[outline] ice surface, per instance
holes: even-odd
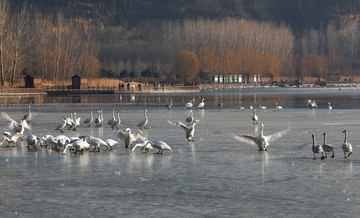
[[[358,137],[360,115],[358,93],[354,94],[352,90],[332,90],[329,95],[324,89],[316,95],[306,89],[294,92],[279,93],[275,90],[271,93],[251,91],[249,95],[250,102],[254,102],[254,93],[259,99],[266,98],[266,105],[275,104],[274,97],[280,103],[292,98],[290,109],[277,110],[273,109],[258,110],[259,122],[265,125],[265,136],[292,127],[287,134],[269,145],[267,152],[258,152],[257,147],[239,142],[233,138],[232,134],[259,135],[260,127],[253,124],[251,119],[252,111],[248,109],[242,110],[236,109],[237,101],[220,110],[215,107],[207,108],[207,104],[216,105],[217,99],[243,98],[244,93],[239,91],[209,92],[188,95],[164,95],[138,96],[140,103],[131,104],[126,102],[67,103],[34,105],[32,109],[36,115],[31,124],[33,130],[24,133],[40,136],[61,134],[54,130],[61,117],[69,115],[70,111],[75,111],[82,121],[89,116],[89,111],[103,109],[105,122],[111,117],[112,108],[121,111],[121,129],[128,127],[135,131],[137,122],[143,119],[143,109],[148,108],[149,128],[144,131],[150,140],[161,140],[166,142],[172,147],[172,151],[164,151],[162,155],[156,155],[151,151],[144,155],[139,149],[131,153],[125,148],[122,141],[111,151],[92,152],[86,151],[80,156],[68,153],[64,156],[50,149],[40,149],[35,152],[28,152],[24,141],[19,142],[15,147],[7,147],[5,142],[0,148],[0,207],[1,217],[61,217],[65,216],[118,217],[323,217],[356,217],[360,211],[360,195],[359,170],[360,164],[359,147],[360,141]],[[185,122],[190,112],[183,108],[187,100],[201,95],[205,97],[205,110],[194,109],[194,117],[201,121],[197,124],[193,143],[186,141],[184,131],[176,126],[169,125],[168,120]],[[312,141],[311,135],[315,133],[318,144],[323,142],[322,135],[327,132],[327,142],[335,146],[335,158],[319,159],[314,160],[311,149]],[[66,130],[65,136],[78,136],[88,134],[104,139],[113,137],[114,132],[107,126],[89,128],[83,125],[75,132]],[[334,110],[318,109],[314,110],[306,109],[304,99],[309,98],[323,99],[324,105],[329,101],[333,104]],[[344,138],[343,129],[349,132],[349,141],[353,146],[353,153],[348,159],[344,159],[341,148]],[[8,106],[1,109],[17,120],[26,112],[25,106]],[[169,98],[174,98],[175,107],[168,111],[164,106]],[[0,116],[0,130],[9,122]],[[341,99],[351,100],[351,109],[341,105],[347,102]],[[347,93],[338,95],[338,91]]]

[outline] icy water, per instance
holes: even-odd
[[[360,111],[358,107],[360,91],[351,89],[341,90],[331,89],[298,89],[278,89],[267,91],[262,89],[241,91],[236,90],[208,91],[195,94],[148,95],[136,95],[134,103],[128,96],[102,96],[103,100],[59,103],[50,102],[32,105],[32,110],[35,117],[31,123],[32,131],[27,130],[24,135],[33,134],[41,137],[47,134],[59,135],[54,129],[62,116],[68,116],[70,111],[76,111],[82,121],[89,116],[89,111],[103,109],[105,122],[110,119],[112,108],[121,111],[121,129],[128,127],[135,131],[137,123],[144,118],[143,110],[148,107],[149,127],[145,132],[150,140],[163,140],[172,147],[172,151],[164,151],[162,155],[150,153],[144,154],[138,149],[131,154],[121,141],[112,151],[91,152],[87,151],[80,155],[68,153],[64,156],[50,149],[41,149],[29,153],[23,140],[14,147],[6,147],[6,143],[0,147],[0,217],[207,217],[356,217],[360,212],[360,147],[359,131]],[[259,135],[260,125],[253,125],[251,118],[252,110],[236,108],[240,105],[260,105],[267,105],[266,111],[258,109],[259,123],[265,123],[265,136],[290,128],[288,133],[270,145],[267,152],[259,152],[256,146],[245,144],[234,139],[233,134]],[[194,96],[197,104],[201,96],[205,98],[205,110],[194,109],[194,117],[200,121],[196,126],[194,142],[187,142],[183,129],[169,124],[168,120],[185,122],[185,118],[189,116],[189,110],[185,110],[183,105]],[[311,149],[312,141],[311,135],[315,134],[318,143],[323,143],[323,132],[328,133],[327,142],[335,146],[335,158],[314,159]],[[81,125],[76,132],[65,130],[65,136],[78,136],[88,134],[105,139],[113,137],[114,132],[107,126],[89,128]],[[16,120],[25,114],[27,108],[21,104],[0,108]],[[349,141],[353,146],[353,154],[345,160],[340,146],[344,140],[343,129],[349,132]],[[315,110],[305,109],[306,98],[316,99],[320,108]],[[163,107],[169,99],[174,99],[174,106],[170,111]],[[0,116],[0,129],[4,129],[8,121]],[[272,109],[276,102],[285,107],[281,110]],[[215,108],[218,101],[224,101],[223,109]],[[326,110],[328,100],[332,103],[334,110]],[[99,98],[94,96],[87,99]]]

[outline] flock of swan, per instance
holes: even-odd
[[[37,150],[38,147],[47,148],[51,148],[64,154],[68,151],[81,154],[85,150],[95,151],[100,152],[100,147],[105,147],[104,151],[111,151],[114,145],[119,144],[118,139],[123,141],[125,148],[129,148],[132,153],[137,147],[146,152],[153,149],[158,149],[157,154],[162,154],[164,150],[172,150],[170,146],[164,141],[150,141],[141,129],[146,129],[149,121],[147,114],[148,110],[144,109],[144,119],[139,121],[137,125],[138,129],[134,133],[127,127],[123,132],[120,128],[121,121],[120,116],[120,111],[112,110],[112,117],[106,124],[114,131],[113,138],[103,139],[88,134],[83,136],[75,137],[69,137],[63,134],[65,130],[75,131],[78,126],[82,125],[76,112],[70,112],[70,117],[62,116],[60,121],[53,130],[61,132],[60,136],[47,135],[40,137],[31,134],[26,137],[27,146],[28,150]],[[2,111],[1,115],[9,122],[6,128],[8,131],[3,132],[3,139],[0,143],[0,145],[7,141],[8,146],[14,146],[18,140],[25,137],[24,133],[26,129],[31,129],[28,124],[34,117],[31,112],[31,107],[29,105],[28,110],[18,123],[6,113]],[[233,138],[239,141],[257,146],[259,151],[266,151],[270,143],[280,138],[290,130],[288,129],[269,135],[264,135],[264,124],[260,124],[260,134],[257,136],[232,134]],[[195,125],[201,121],[195,119],[192,109],[196,107],[194,98],[185,104],[185,109],[189,109],[189,116],[185,118],[185,122],[168,120],[169,124],[180,127],[185,133],[185,138],[189,141],[194,141]],[[316,144],[315,135],[312,136],[313,141],[312,150],[315,160],[317,154],[321,154],[321,159],[327,158],[327,153],[331,152],[334,158],[334,146],[326,143],[326,133],[323,133],[324,139],[323,144]],[[105,124],[102,110],[97,111],[97,116],[93,117],[93,110],[90,110],[90,117],[83,120],[83,125],[90,128],[93,125],[100,127]],[[352,148],[351,144],[347,142],[347,133],[344,129],[345,137],[344,143],[341,146],[344,153],[344,158],[349,157],[352,152]],[[254,125],[258,125],[259,118],[254,107],[250,105],[250,109],[254,112],[251,117]],[[309,99],[306,104],[310,108],[317,108],[316,102]],[[203,98],[196,108],[200,109],[204,109],[205,105],[204,98]],[[171,110],[173,102],[171,98],[170,103],[164,106]],[[283,108],[276,103],[276,109],[281,109]],[[267,109],[260,104],[258,109]],[[329,103],[329,109],[333,109]],[[223,106],[221,101],[219,107]]]

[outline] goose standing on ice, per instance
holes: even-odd
[[[115,133],[117,137],[122,139],[124,141],[125,147],[125,148],[129,148],[127,147],[132,146],[133,142],[139,138],[145,140],[146,138],[145,134],[140,130],[137,130],[133,135],[130,128],[126,128],[124,132],[121,130],[119,130]]]
[[[344,142],[341,147],[342,147],[342,149],[344,153],[344,158],[345,158],[349,157],[352,153],[352,146],[351,144],[347,142],[347,131],[345,130],[342,132],[345,133],[345,137]],[[345,154],[348,153],[348,155]]]
[[[267,151],[267,147],[268,147],[270,142],[272,142],[276,140],[288,132],[290,130],[284,130],[274,134],[266,136],[264,134],[264,124],[261,124],[261,131],[259,135],[257,136],[242,135],[238,136],[239,135],[233,135],[234,138],[242,142],[244,142],[250,144],[257,145],[260,152],[261,151]]]
[[[179,121],[177,122],[172,121],[168,120],[168,121],[170,124],[178,126],[182,128],[186,133],[186,139],[189,141],[194,141],[193,137],[194,139],[195,125],[199,122],[198,120],[194,120],[191,125],[188,126]]]
[[[316,154],[320,153],[322,154],[321,159],[324,159],[323,150],[322,146],[320,144],[316,144],[315,137],[315,135],[312,135],[313,143],[312,147],[312,151],[314,155],[314,159],[316,159]]]
[[[253,123],[254,124],[258,124],[258,117],[256,113],[256,109],[255,111],[254,109],[252,117]]]
[[[328,104],[328,109],[331,110],[332,110],[332,107],[329,101]]]
[[[147,129],[146,126],[148,123],[147,111],[149,110],[145,109],[144,112],[145,119],[140,121],[137,125],[140,129],[143,127],[146,129]]]
[[[325,158],[327,158],[327,152],[332,152],[332,154],[331,158],[335,157],[334,156],[334,146],[333,146],[330,144],[326,144],[326,135],[328,134],[324,133],[323,132],[324,140],[323,144],[322,146],[323,150],[325,153]]]
[[[202,100],[198,105],[199,110],[200,109],[204,109],[204,104],[205,106],[204,99],[203,97]]]
[[[90,126],[93,121],[93,110],[91,110],[90,113],[90,117],[85,119],[83,123],[87,125],[89,128]]]

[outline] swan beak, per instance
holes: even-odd
[[[65,153],[63,152],[60,153],[63,155],[65,155]]]

